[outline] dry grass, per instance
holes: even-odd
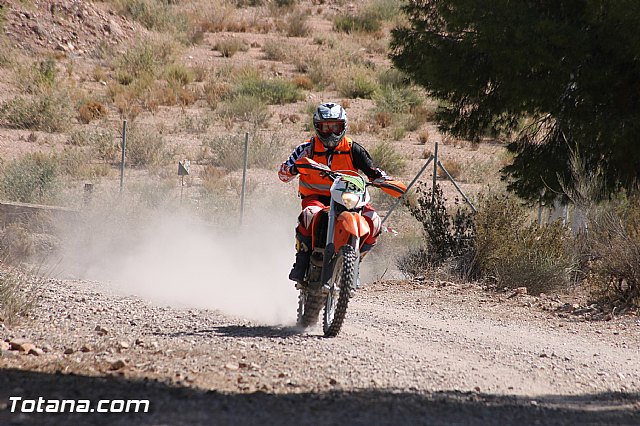
[[[18,322],[19,318],[27,314],[36,307],[41,293],[44,282],[43,278],[31,272],[26,272],[18,268],[8,267],[5,265],[0,273],[0,323],[5,323],[9,325]]]
[[[233,56],[238,52],[245,52],[249,50],[249,45],[246,40],[233,37],[225,38],[219,41],[213,46],[214,50],[219,51],[222,56],[226,58],[229,58]]]
[[[417,142],[423,145],[427,144],[429,142],[430,132],[426,129],[424,129],[417,133]]]
[[[457,180],[461,175],[462,170],[462,166],[460,162],[455,160],[443,160],[442,164],[452,177]],[[437,173],[437,177],[440,179],[447,179],[446,173],[438,166]]]
[[[88,101],[80,106],[78,113],[78,119],[81,123],[86,124],[90,123],[91,121],[105,117],[107,114],[107,110],[105,106],[101,103],[96,101]]]

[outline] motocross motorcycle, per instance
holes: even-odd
[[[312,223],[312,236],[311,259],[303,281],[296,284],[299,294],[297,322],[299,326],[306,327],[317,324],[320,311],[324,304],[323,329],[325,337],[334,337],[338,335],[345,317],[349,300],[359,286],[359,270],[362,245],[371,230],[363,215],[363,208],[371,200],[367,187],[372,186],[377,187],[395,197],[399,197],[406,192],[406,186],[398,181],[386,179],[378,179],[368,182],[355,171],[333,171],[327,166],[305,157],[296,161],[296,167],[301,174],[317,173],[331,182],[329,206],[314,216]]]

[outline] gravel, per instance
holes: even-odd
[[[638,355],[640,320],[630,316],[592,322],[580,306],[569,307],[557,297],[502,294],[488,291],[477,285],[435,281],[384,281],[365,286],[351,302],[344,328],[338,338],[324,339],[319,328],[303,331],[291,325],[268,325],[226,315],[218,311],[157,306],[146,301],[112,291],[104,284],[90,281],[50,280],[43,291],[41,305],[19,325],[0,328],[0,367],[0,424],[58,424],[72,420],[95,424],[380,424],[640,424],[640,360]],[[150,399],[150,413],[77,414],[11,413],[10,396],[51,399]]]

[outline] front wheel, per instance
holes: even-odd
[[[300,290],[298,302],[297,319],[297,326],[307,328],[317,323],[319,313],[322,307],[323,296],[322,296],[321,292],[304,288]]]
[[[339,333],[345,317],[350,295],[351,289],[355,287],[355,282],[357,278],[355,275],[357,255],[352,246],[344,245],[340,250],[335,261],[333,273],[329,283],[330,288],[325,305],[323,327],[325,337],[335,337]]]

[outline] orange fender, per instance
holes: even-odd
[[[370,228],[364,217],[359,214],[345,211],[339,215],[336,221],[334,233],[334,242],[335,250],[337,251],[348,242],[351,235],[364,238],[370,233]]]

